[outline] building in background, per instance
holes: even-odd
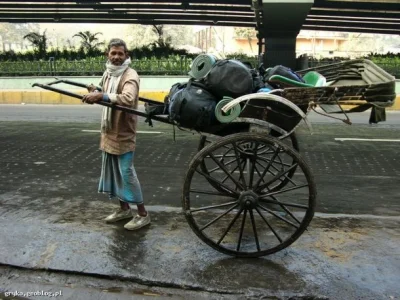
[[[297,38],[296,52],[297,56],[304,55],[320,58],[326,58],[343,57],[354,58],[364,56],[372,52],[384,54],[388,52],[394,52],[393,49],[397,49],[400,44],[400,38],[396,36],[372,34],[351,33],[320,31],[313,31],[301,30]],[[210,26],[199,26],[195,31],[195,46],[199,48],[204,52],[213,52],[223,56],[227,54],[238,53],[254,56],[258,56],[258,41],[255,30],[251,28],[226,27]]]

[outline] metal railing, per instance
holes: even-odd
[[[0,77],[27,76],[93,76],[102,75],[105,69],[105,65],[104,61],[78,61],[51,60],[47,61],[32,61],[10,62],[0,62]],[[132,60],[131,66],[142,75],[186,75],[190,69],[190,64],[192,60],[183,56],[181,59],[177,60],[159,59],[161,60]]]
[[[0,62],[0,77],[35,76],[99,76],[103,74],[105,66],[103,61],[78,61],[50,60],[48,61],[31,61],[9,62]],[[154,60],[132,60],[131,66],[141,75],[185,75],[189,72],[192,59],[183,56],[177,60],[166,59]],[[375,63],[380,67],[397,78],[400,78],[400,64],[394,63]],[[309,61],[307,66],[312,67],[333,63],[336,61]],[[245,60],[249,62],[255,67],[258,65],[257,59],[250,60]]]

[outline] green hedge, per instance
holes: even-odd
[[[4,62],[0,62],[0,76],[6,77],[19,76],[93,76],[100,75],[104,72],[105,66],[105,61],[104,56],[100,58],[92,58],[84,60],[69,61],[64,59],[51,61],[26,61]],[[167,59],[148,58],[132,60],[131,66],[142,75],[186,75],[189,70],[192,59],[185,56],[172,56]]]
[[[66,48],[60,49],[55,49],[46,51],[45,56],[40,56],[37,51],[16,52],[12,51],[0,52],[0,62],[21,61],[38,61],[40,60],[47,61],[52,58],[56,60],[65,60],[70,61],[92,59],[104,59],[104,51],[95,48],[90,55],[81,48],[77,49]],[[176,49],[172,48],[169,44],[161,47],[157,47],[153,45],[149,45],[134,49],[129,51],[129,53],[132,58],[139,59],[154,57],[158,59],[165,58],[172,56],[186,56],[192,58],[197,55],[189,54],[186,50]]]
[[[88,57],[86,53],[82,50],[75,51],[63,49],[63,51],[57,50],[48,52],[45,59],[38,59],[36,52],[28,52],[23,54],[10,52],[4,53],[0,53],[0,76],[4,77],[13,76],[94,76],[101,75],[104,70],[105,57],[100,51],[93,57]],[[131,50],[131,57],[134,57],[131,66],[142,75],[186,75],[189,71],[191,62],[196,55],[188,55],[185,50],[177,50],[167,47],[160,48],[142,47],[143,48]],[[364,57],[371,60],[388,72],[396,77],[400,78],[400,55],[389,53],[384,55],[372,54]],[[342,61],[345,58],[340,58],[317,60],[310,57],[308,61],[310,67]],[[255,67],[259,64],[257,57],[249,57],[239,53],[228,55],[227,58],[233,58],[249,62]]]
[[[50,56],[54,53],[48,52],[49,59],[43,60],[30,60],[36,57],[29,53],[25,53],[24,57],[29,59],[25,60],[21,60],[21,56],[13,56],[9,60],[0,62],[0,76],[4,77],[21,76],[94,76],[101,75],[104,71],[105,58],[103,54],[95,57],[87,57],[84,59],[77,59],[73,60],[64,58],[58,58],[62,55],[58,55]],[[189,72],[191,62],[196,55],[181,55],[175,54],[162,58],[158,57],[154,55],[149,58],[133,55],[131,67],[138,71],[140,75],[185,75]],[[232,54],[227,58],[234,58],[250,62],[253,66],[257,66],[258,62],[256,58],[252,57],[248,57],[238,54]],[[141,48],[141,55],[147,54],[142,50],[146,48]],[[149,52],[147,55],[155,54]],[[71,51],[67,53],[71,56]]]

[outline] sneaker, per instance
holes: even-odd
[[[143,227],[149,224],[150,224],[150,217],[148,212],[147,215],[145,217],[138,215],[135,216],[131,221],[124,225],[124,228],[128,230],[135,230]]]
[[[133,216],[132,211],[131,209],[125,210],[119,209],[104,219],[106,223],[110,223],[117,222],[117,221],[125,219],[130,218]]]

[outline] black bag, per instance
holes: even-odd
[[[263,79],[260,75],[255,69],[251,69],[250,71],[252,75],[253,83],[253,87],[252,92],[254,93],[260,90],[260,89],[265,87],[263,80]]]
[[[164,97],[164,103],[162,104],[155,104],[146,102],[144,103],[145,111],[147,114],[147,118],[145,119],[145,123],[148,123],[151,127],[153,126],[151,118],[154,116],[159,115],[163,115],[168,114],[169,100],[169,99],[168,95]]]
[[[189,81],[183,88],[177,90],[174,95],[170,99],[170,104],[169,109],[170,115],[170,119],[177,122],[180,125],[187,128],[202,129],[214,124],[218,123],[215,117],[215,108],[217,100],[214,95],[209,92],[202,83]]]
[[[145,102],[144,107],[145,107],[145,111],[149,116],[150,117],[156,115],[163,115],[168,114],[168,96],[165,96],[164,99],[164,103],[162,104],[157,104],[149,103]]]
[[[271,76],[275,75],[279,75],[290,79],[296,81],[305,83],[303,82],[305,82],[302,78],[301,76],[300,76],[289,68],[286,67],[281,65],[277,65],[277,66],[267,69],[264,75],[264,82],[268,82]],[[276,83],[272,84],[275,85],[275,84]]]
[[[182,82],[180,83],[176,83],[173,85],[172,86],[170,90],[168,96],[170,100],[175,94],[176,93],[180,90],[187,86],[187,82]]]
[[[242,63],[236,60],[219,60],[213,67],[205,79],[207,87],[213,94],[217,96],[221,99],[225,96],[236,98],[250,93],[253,91],[253,80],[252,75],[249,68]]]

